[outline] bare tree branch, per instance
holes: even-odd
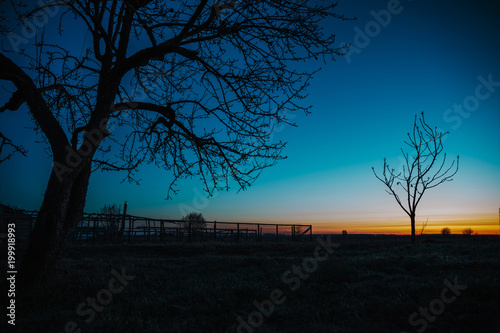
[[[27,153],[27,151],[24,147],[14,144],[11,140],[6,137],[0,132],[0,164],[10,159],[17,153],[19,153],[26,157]],[[6,156],[2,156],[2,152],[5,155],[5,152],[7,152]],[[12,151],[7,151],[7,150],[11,150]]]

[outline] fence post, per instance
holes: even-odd
[[[216,225],[217,225],[216,221],[214,221],[214,225],[213,229],[214,235],[214,241],[216,241],[216,236],[217,230]]]
[[[151,222],[148,218],[147,222],[147,226],[148,232],[147,239],[150,244],[151,242]]]
[[[160,224],[160,242],[161,242],[166,238],[164,234],[164,221],[161,221]]]
[[[96,228],[97,218],[94,218],[93,223],[93,242],[95,242],[96,238]]]
[[[125,201],[124,204],[123,214],[122,218],[121,233],[120,231],[121,237],[119,237],[123,240],[124,235],[125,231],[125,222],[127,210],[127,201]]]
[[[131,218],[130,220],[129,218],[129,229],[128,238],[128,242],[131,243],[132,231],[133,226],[134,222],[132,221],[135,221]]]
[[[239,242],[240,230],[240,226],[239,228],[240,224],[238,222],[237,225],[237,231],[236,242]]]
[[[85,230],[86,234],[86,240],[89,241],[90,234],[91,228],[91,218],[89,215],[87,218],[87,225]]]

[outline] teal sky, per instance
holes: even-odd
[[[466,1],[402,1],[385,27],[377,23],[371,11],[385,10],[392,1],[340,1],[339,13],[358,17],[357,21],[332,21],[327,29],[336,33],[338,42],[349,42],[360,51],[326,64],[312,82],[306,104],[313,104],[312,115],[297,114],[294,119],[298,127],[281,127],[274,134],[275,139],[289,142],[285,153],[289,157],[262,173],[261,177],[247,190],[238,192],[235,185],[229,192],[220,192],[213,198],[205,198],[200,180],[185,180],[177,182],[180,193],[171,200],[165,200],[171,177],[169,172],[147,165],[142,167],[138,177],[142,180],[140,186],[120,182],[123,174],[94,172],[88,192],[86,211],[93,212],[105,204],[129,202],[129,214],[177,219],[189,211],[201,211],[207,220],[313,223],[336,231],[348,228],[361,231],[382,221],[406,221],[404,213],[384,190],[384,186],[372,175],[371,166],[380,170],[385,156],[398,167],[401,147],[406,134],[412,127],[414,115],[424,111],[428,122],[450,133],[445,143],[445,150],[451,159],[460,153],[460,169],[453,182],[441,185],[426,194],[417,213],[419,222],[429,217],[429,223],[450,219],[490,219],[497,216],[500,203],[500,46],[500,8],[491,1],[480,0],[473,3]],[[29,148],[28,158],[17,156],[9,162],[0,165],[0,201],[28,209],[39,209],[52,164],[30,130],[30,119],[24,110],[0,114],[1,130]],[[378,25],[379,29],[369,31],[370,40],[360,44],[359,32]],[[460,114],[454,106],[465,104]],[[485,87],[484,81],[494,82]]]

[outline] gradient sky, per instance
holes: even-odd
[[[142,179],[140,186],[120,182],[124,175],[98,172],[93,174],[87,198],[86,212],[93,212],[105,204],[129,202],[129,214],[177,219],[189,211],[200,211],[207,220],[265,222],[312,223],[314,232],[339,232],[344,229],[352,233],[409,233],[409,219],[372,173],[371,166],[381,170],[384,156],[397,167],[400,162],[402,144],[406,134],[412,127],[414,115],[424,110],[428,123],[450,133],[445,143],[445,150],[451,159],[460,154],[460,169],[453,181],[441,185],[426,193],[417,211],[417,228],[428,218],[427,232],[437,232],[446,225],[456,233],[469,226],[481,233],[499,233],[500,181],[500,51],[500,8],[491,1],[439,1],[407,0],[394,7],[390,22],[384,26],[377,24],[373,13],[388,9],[388,1],[340,1],[338,12],[358,17],[357,21],[332,21],[327,29],[337,34],[338,43],[351,42],[353,47],[348,57],[326,64],[312,82],[306,104],[313,104],[312,115],[297,114],[294,120],[299,127],[282,127],[276,131],[274,137],[287,142],[286,159],[264,172],[248,190],[238,192],[236,188],[207,199],[202,192],[203,185],[196,179],[177,182],[180,193],[171,200],[165,200],[171,177],[170,173],[148,165],[142,167],[138,178]],[[24,108],[20,112],[0,114],[1,130],[31,150],[26,158],[19,156],[0,166],[0,201],[27,209],[39,209],[52,164],[29,128],[31,121]],[[453,106],[473,102],[478,90],[482,101],[459,114]],[[488,88],[478,88],[483,79],[498,82]],[[360,37],[359,32],[367,29],[369,38]]]

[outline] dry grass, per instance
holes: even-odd
[[[500,238],[473,237],[428,237],[432,242],[422,242],[414,246],[407,244],[408,238],[396,237],[360,238],[352,237],[335,239],[341,244],[327,261],[319,262],[318,269],[293,292],[283,283],[281,276],[294,265],[300,265],[304,258],[312,257],[316,243],[189,244],[114,246],[77,246],[69,248],[59,262],[45,293],[34,291],[18,298],[19,305],[16,332],[63,332],[67,321],[74,321],[85,332],[236,332],[237,316],[245,318],[256,309],[252,302],[268,299],[271,292],[277,288],[283,290],[287,299],[284,304],[276,306],[274,312],[256,332],[386,332],[415,331],[408,322],[408,317],[420,307],[428,307],[430,301],[440,296],[444,278],[452,281],[455,277],[468,288],[428,326],[426,332],[499,332],[500,296]],[[119,271],[123,268],[136,277],[88,324],[75,310],[79,304],[108,286],[112,269]]]

